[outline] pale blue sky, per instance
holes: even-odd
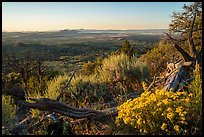
[[[182,6],[187,2],[2,2],[2,31],[45,31],[49,30],[74,29],[84,28],[85,29],[154,29],[161,28],[168,29],[168,26],[171,20],[171,16],[174,10],[179,12],[182,10]]]

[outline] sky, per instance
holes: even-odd
[[[110,29],[117,29],[121,30],[132,29],[168,29],[169,24],[171,21],[171,16],[174,11],[178,12],[182,11],[182,7],[186,2],[2,2],[2,31],[50,31],[66,29],[103,29],[101,30]]]

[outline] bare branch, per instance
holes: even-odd
[[[148,92],[155,83],[156,77],[156,73],[153,78],[153,81],[152,82],[147,89]]]
[[[185,61],[193,61],[194,59],[186,52],[180,47],[176,44],[175,43],[175,48],[181,53]]]
[[[171,42],[173,43],[175,47],[182,55],[185,61],[193,61],[194,59],[186,52],[179,46],[175,43],[173,38],[167,33],[166,33],[168,37],[169,37]]]
[[[76,68],[70,77],[69,81],[63,86],[60,92],[60,94],[57,98],[56,100],[59,101],[60,99],[63,95],[65,88],[68,87],[68,86],[72,79],[77,69],[78,68]]]
[[[35,102],[33,103],[32,103],[21,101],[20,104],[28,107],[31,108],[40,110],[45,111],[55,112],[72,118],[76,118],[78,119],[82,118],[86,118],[95,116],[95,118],[99,119],[102,117],[107,117],[113,114],[117,113],[117,107],[115,107],[103,110],[94,110],[90,108],[76,108],[62,102],[56,101],[57,100],[53,100],[46,98],[41,98],[39,99],[31,98],[29,99]]]

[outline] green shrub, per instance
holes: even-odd
[[[93,105],[106,103],[112,101],[118,101],[117,98],[121,95],[125,95],[128,93],[137,91],[138,87],[140,86],[142,81],[149,77],[148,69],[145,63],[138,61],[136,57],[133,56],[130,60],[127,54],[121,54],[119,55],[112,55],[107,58],[103,59],[100,64],[100,68],[98,67],[95,71],[95,73],[87,75],[81,74],[76,73],[67,89],[65,89],[66,92],[63,97],[61,101],[71,105],[79,108],[90,107],[94,109],[104,109],[109,106],[104,106],[99,108]],[[29,94],[28,98],[29,97],[40,98],[45,98],[56,99],[60,92],[61,87],[67,82],[70,76],[67,74],[63,74],[65,75],[60,75],[56,77],[47,83],[47,88],[44,94],[37,93],[33,94]],[[33,116],[37,117],[42,114],[37,111],[33,110],[31,112]],[[92,132],[91,128],[89,132]]]
[[[27,90],[30,91],[27,93],[31,94],[35,94],[36,93],[44,95],[42,94],[44,94],[47,87],[47,83],[48,79],[46,76],[38,78],[40,77],[37,76],[31,76],[28,80],[27,86]]]
[[[148,64],[150,73],[152,77],[157,73],[159,72],[163,72],[166,68],[167,66],[167,62],[171,61],[173,54],[176,58],[181,59],[182,59],[182,57],[178,51],[173,47],[173,45],[166,42],[161,41],[160,43],[156,44],[154,48],[150,50],[145,54],[142,55],[140,59],[142,61],[146,62]]]
[[[45,72],[48,79],[48,80],[52,80],[53,78],[58,76],[60,73],[59,71],[52,69],[50,70],[49,70]]]
[[[2,95],[2,125],[5,126],[9,126],[13,124],[14,124],[14,122],[16,111],[16,104],[15,106],[14,101],[12,97],[10,96]]]
[[[98,103],[96,102],[105,103],[114,100],[119,96],[117,95],[123,95],[129,92],[133,92],[137,91],[140,86],[142,81],[149,77],[148,69],[145,63],[138,61],[136,57],[133,56],[130,60],[127,54],[121,54],[119,55],[112,55],[107,58],[98,61],[100,65],[95,71],[95,73],[87,75],[81,74],[76,74],[73,78],[69,86],[66,90],[63,100],[67,103],[71,103],[77,107],[86,107],[93,103]],[[51,99],[55,99],[59,94],[60,89],[70,77],[66,73],[64,76],[60,75],[47,83],[47,88],[43,95],[39,92],[29,93],[28,97],[36,97],[34,98],[46,97]],[[101,97],[103,101],[99,100]]]
[[[115,55],[126,54],[127,55],[129,59],[134,55],[134,53],[138,52],[136,51],[134,51],[130,44],[126,39],[123,43],[121,48],[115,51],[113,51],[109,54],[111,55]]]
[[[20,83],[21,82],[21,78],[20,74],[21,73],[11,72],[6,76],[7,82],[10,82],[12,84]]]
[[[57,97],[60,93],[59,89],[60,91],[60,89],[63,85],[68,80],[69,76],[66,74],[64,75],[60,75],[54,78],[50,81],[47,82],[47,85],[45,90],[43,94],[40,94],[42,93],[38,90],[35,92],[29,92],[27,97],[26,97],[28,101],[29,96],[30,97],[35,98],[45,98],[56,99]]]
[[[138,61],[137,62],[137,58],[133,56],[130,60],[127,54],[121,54],[119,55],[111,55],[107,58],[103,59],[101,63],[101,67],[96,69],[96,73],[89,75],[78,75],[74,77],[68,90],[71,94],[73,99],[69,99],[69,103],[77,102],[79,108],[79,104],[89,104],[88,102],[97,102],[97,101],[99,97],[103,97],[105,102],[107,102],[113,100],[119,95],[123,95],[129,92],[136,92],[141,85],[141,82],[150,77],[147,67],[145,63]],[[85,103],[81,101],[87,100],[86,103]]]
[[[86,63],[84,63],[81,70],[82,74],[87,75],[88,75],[92,74],[97,73],[97,68],[100,68],[102,61],[104,58],[105,57],[101,56],[97,58],[96,61],[92,61],[94,62],[89,61]]]
[[[29,98],[47,98],[55,100],[59,96],[61,87],[66,83],[69,78],[70,77],[66,74],[64,75],[60,75],[47,82],[47,85],[45,90],[43,94],[38,90],[35,91],[37,92],[29,92],[27,97],[26,95],[26,99],[29,103],[30,102]],[[46,135],[47,133],[46,129],[48,125],[49,122],[48,121],[44,121],[39,127],[31,129],[30,132],[30,134],[35,134]],[[36,109],[31,109],[30,113],[34,119],[39,120],[41,119],[44,112]]]
[[[193,95],[192,98],[192,105],[193,105],[192,110],[193,114],[192,112],[192,118],[190,122],[191,126],[191,133],[194,134],[202,134],[202,79],[201,74],[202,76],[201,72],[202,73],[198,64],[196,64],[195,69],[192,74],[192,75],[194,78],[193,82],[192,83],[188,85],[189,92]]]
[[[102,63],[102,67],[98,70],[99,74],[97,74],[100,81],[112,82],[124,82],[129,80],[133,83],[137,83],[142,81],[147,78],[149,78],[149,74],[148,69],[146,63],[143,62],[138,60],[137,57],[133,56],[130,60],[127,54],[121,54],[119,55],[115,55],[109,56],[109,57],[104,59]]]

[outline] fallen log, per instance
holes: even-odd
[[[83,118],[87,118],[95,116],[96,119],[100,119],[101,117],[105,117],[110,115],[118,113],[117,112],[117,107],[115,107],[103,110],[94,110],[90,108],[76,108],[70,105],[66,104],[65,103],[50,99],[46,98],[41,98],[37,99],[33,98],[28,98],[32,101],[34,101],[33,103],[27,102],[21,101],[23,102],[19,102],[22,106],[26,106],[27,107],[44,111],[55,112],[72,118],[76,118],[78,119]]]

